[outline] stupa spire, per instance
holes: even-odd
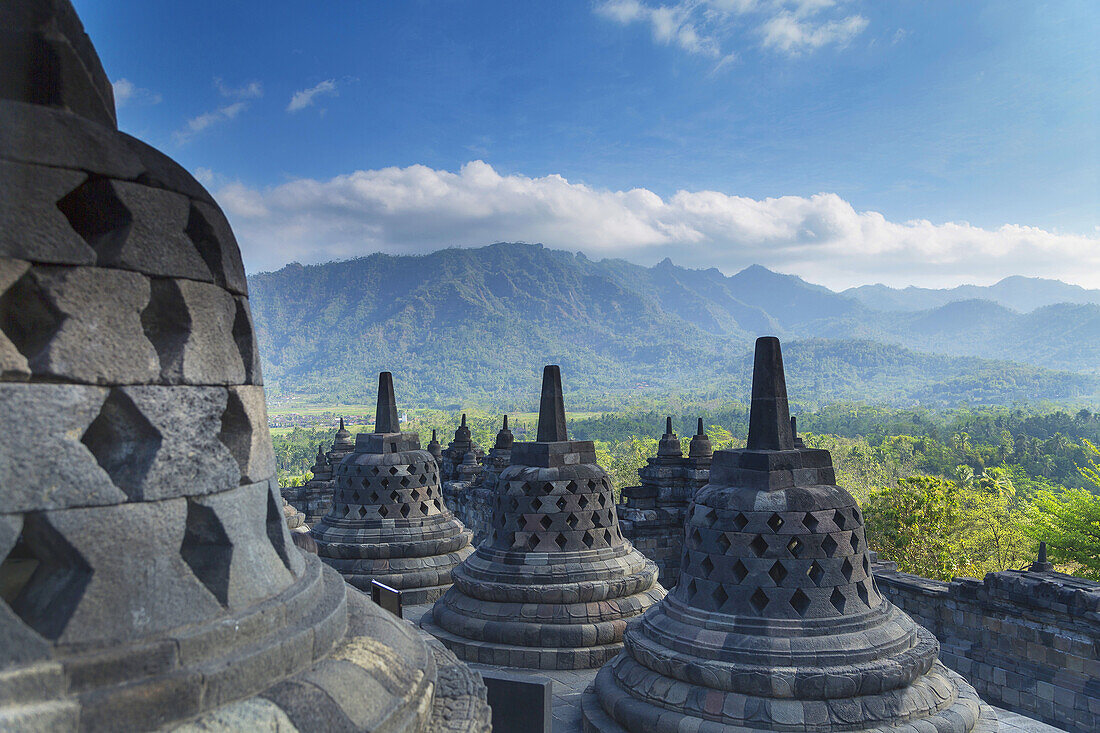
[[[494,448],[499,449],[510,450],[513,444],[514,437],[508,427],[508,416],[504,415],[501,429],[497,434]]]
[[[559,442],[568,440],[560,371],[559,365],[548,365],[544,368],[537,437],[537,442]]]
[[[379,375],[377,403],[374,433],[397,433],[401,432],[397,409],[392,376],[391,372],[381,372]]]
[[[780,342],[776,337],[761,337],[756,340],[747,450],[791,450],[795,448],[791,425]]]

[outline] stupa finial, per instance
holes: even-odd
[[[560,369],[558,365],[548,365],[544,368],[537,437],[537,442],[559,442],[568,440],[562,388],[561,382]]]
[[[780,341],[774,337],[761,337],[756,340],[750,412],[750,420],[747,443],[747,450],[793,450],[795,446],[791,426]]]
[[[391,372],[381,372],[379,375],[377,403],[374,433],[400,433],[400,427],[392,376]]]

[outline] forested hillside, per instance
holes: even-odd
[[[1096,377],[1064,371],[1092,372],[1100,361],[1100,305],[1053,305],[1023,315],[989,301],[956,302],[931,310],[901,313],[872,310],[855,299],[755,265],[728,278],[715,269],[687,270],[666,260],[650,269],[615,259],[598,261],[537,245],[497,244],[477,249],[447,249],[423,256],[381,255],[308,267],[296,264],[250,277],[251,300],[270,396],[299,395],[320,402],[371,400],[377,371],[393,370],[407,404],[441,407],[518,404],[536,395],[541,364],[560,363],[568,389],[601,409],[670,391],[702,398],[737,398],[747,392],[751,343],[758,334],[784,337],[791,379],[805,398],[823,402],[841,399],[923,405],[1000,404],[1038,400],[1089,400],[1099,391]]]

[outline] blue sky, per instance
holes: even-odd
[[[517,239],[651,264],[666,256],[685,266],[717,266],[730,273],[755,262],[835,287],[880,281],[895,285],[987,283],[1009,274],[1037,274],[1100,287],[1100,4],[1093,2],[870,2],[818,0],[737,0],[516,3],[460,2],[77,2],[76,6],[117,89],[120,127],[162,148],[203,180],[228,212],[252,271],[382,251],[405,253]]]

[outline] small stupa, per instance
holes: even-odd
[[[442,450],[439,458],[441,482],[458,482],[462,484],[460,490],[465,490],[481,470],[481,463],[484,457],[484,451],[473,441],[471,432],[467,424],[467,415],[463,412],[459,426],[455,431],[453,440],[447,448]],[[467,459],[467,455],[472,456],[472,463]]]
[[[321,558],[353,585],[368,590],[373,579],[402,591],[404,602],[409,605],[434,601],[450,586],[452,569],[471,552],[471,534],[443,503],[437,464],[431,454],[421,448],[417,432],[401,432],[391,372],[382,372],[379,376],[375,432],[357,434],[354,450],[335,469],[335,486],[332,508],[312,530]]]
[[[321,445],[318,445],[318,452],[311,470],[312,478],[300,486],[285,487],[281,489],[284,499],[303,515],[306,525],[311,527],[329,511],[332,503],[334,484],[331,465]]]
[[[546,669],[596,668],[619,652],[626,624],[664,596],[664,589],[656,583],[657,567],[635,550],[619,531],[612,491],[606,472],[597,464],[593,442],[568,440],[559,367],[545,367],[536,442],[515,442],[511,448],[511,464],[500,475],[496,485],[492,524],[487,540],[453,572],[454,586],[421,621],[422,626],[462,658],[500,665]]]
[[[709,483],[696,494],[688,514],[679,585],[626,632],[624,652],[602,669],[582,701],[585,731],[613,732],[770,730],[775,731],[928,730],[940,733],[995,732],[994,714],[962,677],[938,662],[938,640],[880,594],[871,573],[861,512],[851,494],[837,486],[828,451],[795,447],[779,342],[769,337],[757,340],[747,448],[715,453]]]

